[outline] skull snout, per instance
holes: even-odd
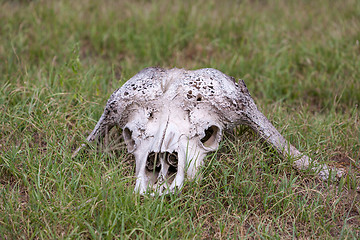
[[[143,180],[139,179],[139,181],[145,181],[139,184],[145,188],[140,189],[140,193],[147,191],[146,188],[149,187],[161,194],[162,194],[165,189],[168,189],[165,191],[171,191],[175,186],[176,178],[178,178],[178,184],[182,185],[183,179],[182,175],[178,177],[178,164],[179,162],[178,157],[178,153],[174,151],[175,152],[150,152],[146,158],[145,169],[144,174],[145,172],[146,178]]]

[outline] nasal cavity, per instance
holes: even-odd
[[[150,152],[147,158],[146,164],[146,168],[147,170],[153,172],[151,171],[159,172],[161,169],[161,164],[160,157],[165,157],[165,159],[168,165],[169,165],[169,169],[168,170],[170,174],[172,173],[176,173],[178,168],[178,153],[176,152],[169,153],[171,152],[160,153]]]
[[[169,165],[170,165],[169,168],[169,172],[172,173],[176,173],[178,168],[178,153],[176,152],[168,153],[167,151],[166,156],[166,160]]]
[[[160,155],[158,153],[152,152],[148,155],[146,163],[146,169],[149,171],[154,171],[159,172],[161,169]]]

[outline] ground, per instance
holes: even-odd
[[[335,1],[178,1],[103,1],[87,0],[71,1],[19,0],[11,1],[1,0],[0,5],[0,147],[0,239],[117,239],[174,239],[277,238],[360,239],[360,169],[360,120],[359,116],[360,88],[360,2],[355,0]],[[202,180],[186,184],[181,194],[156,197],[142,197],[134,194],[134,159],[126,150],[122,142],[109,151],[93,146],[76,158],[71,158],[72,153],[82,142],[98,120],[111,93],[137,72],[148,66],[173,67],[192,69],[212,67],[238,79],[243,78],[259,108],[294,146],[314,159],[345,168],[348,175],[338,181],[319,181],[311,171],[298,172],[290,166],[292,159],[283,159],[272,149],[262,143],[250,129],[240,126],[226,136],[219,150],[207,157]]]

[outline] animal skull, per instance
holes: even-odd
[[[244,124],[249,126],[284,156],[290,156],[295,158],[294,166],[298,169],[305,169],[310,167],[310,160],[308,156],[302,154],[294,147],[286,141],[270,122],[257,108],[243,80],[236,83],[234,79],[217,70],[209,68],[191,71],[176,68],[168,70],[157,68],[146,68],[138,73],[113,93],[108,101],[103,114],[92,132],[87,139],[88,143],[100,137],[104,137],[112,127],[117,126],[123,129],[123,135],[128,151],[135,156],[136,164],[136,182],[135,191],[141,194],[154,191],[160,194],[171,192],[181,188],[186,177],[190,179],[195,178],[206,154],[217,149],[221,140],[224,130],[231,129],[240,124]],[[339,177],[344,173],[330,168],[326,165],[311,164],[312,169],[317,170],[319,175],[322,179],[327,179],[332,169]],[[74,154],[75,156],[81,147]]]

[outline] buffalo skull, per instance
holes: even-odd
[[[308,156],[302,154],[286,140],[257,108],[243,80],[237,81],[217,70],[209,68],[190,71],[176,68],[168,70],[157,68],[146,68],[138,73],[112,94],[107,103],[104,112],[86,141],[91,142],[106,135],[115,126],[120,127],[129,153],[134,155],[136,162],[136,181],[135,192],[142,194],[149,192],[156,192],[160,194],[171,192],[181,188],[186,177],[190,179],[194,179],[207,153],[216,150],[219,146],[224,130],[230,130],[240,124],[248,125],[264,140],[272,145],[282,156],[295,158],[294,167],[298,169],[304,169],[311,168],[317,171],[321,179],[328,179],[331,170],[338,176],[342,176],[342,172],[324,165],[315,164]],[[74,152],[75,156],[81,147]]]

